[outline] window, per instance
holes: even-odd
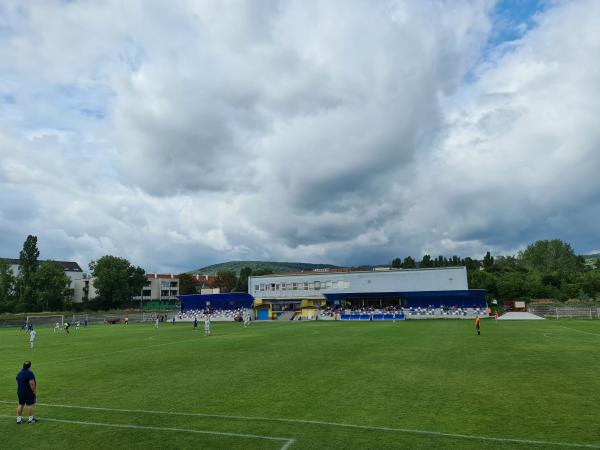
[[[280,284],[276,284],[275,286],[275,290],[278,291],[279,291],[281,286]]]
[[[296,283],[292,283],[292,290],[298,290],[298,284]]]
[[[308,290],[314,290],[314,284],[313,282],[309,282],[308,285]]]
[[[264,291],[265,290],[265,286],[264,284],[260,284],[260,291]]]
[[[332,287],[332,283],[331,281],[327,281],[325,284],[325,288],[327,289],[331,289]]]
[[[338,283],[337,281],[333,281],[332,284],[332,289],[338,289]]]
[[[292,290],[292,283],[288,283],[287,286],[287,290]]]
[[[275,285],[273,282],[271,285],[271,291],[274,291],[275,289]]]
[[[281,286],[282,289],[280,290],[285,291],[286,289],[286,285],[284,282]]]
[[[259,289],[259,285],[257,284],[255,285],[254,286],[254,290],[256,293]]]
[[[320,281],[316,281],[315,280],[314,285],[315,290],[320,290],[321,286],[321,282]]]
[[[308,282],[304,282],[304,290],[308,290],[309,288],[309,284]]]

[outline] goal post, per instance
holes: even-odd
[[[79,314],[73,314],[72,317],[71,323],[76,323],[77,321],[82,322],[86,322],[84,321],[88,320],[88,314],[86,313],[83,313]]]
[[[48,326],[54,327],[57,322],[62,327],[64,323],[64,315],[27,315],[27,324],[31,324],[33,327]]]

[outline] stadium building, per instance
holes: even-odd
[[[301,317],[307,319],[316,318],[318,310],[324,307],[334,309],[349,310],[355,308],[366,308],[379,309],[387,307],[395,307],[402,309],[434,307],[467,308],[486,308],[485,290],[468,290],[466,267],[447,267],[445,268],[384,270],[344,272],[334,272],[320,271],[306,273],[265,275],[250,277],[248,283],[249,292],[254,298],[254,305],[258,320]]]

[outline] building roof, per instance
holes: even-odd
[[[150,273],[146,273],[146,278],[149,279],[178,279],[178,275],[172,274],[168,274]]]
[[[413,272],[434,271],[454,269],[465,269],[465,266],[449,266],[445,267],[426,268],[404,269],[376,270],[359,270],[331,271],[311,271],[301,272],[279,273],[264,275],[251,275],[250,278],[263,278],[282,277],[305,276],[322,276],[352,274],[366,273],[373,274],[387,274],[395,272]]]
[[[54,262],[59,264],[63,267],[65,271],[74,272],[83,272],[83,271],[77,262],[67,261],[43,260],[37,260],[40,264],[48,262]],[[21,263],[20,259],[4,258],[0,258],[0,260],[6,261],[9,265],[20,265]]]

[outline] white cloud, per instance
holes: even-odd
[[[411,212],[417,218],[427,217],[426,223],[445,223],[444,232],[452,242],[475,240],[479,249],[485,244],[501,251],[527,244],[536,239],[558,237],[572,242],[583,251],[594,243],[593,223],[599,212],[600,183],[595,173],[600,164],[599,154],[600,134],[593,118],[600,114],[600,99],[596,87],[600,81],[594,55],[600,54],[600,36],[597,19],[600,8],[596,2],[561,3],[537,18],[539,23],[520,40],[501,50],[477,70],[477,81],[464,87],[447,113],[447,133],[440,140],[438,149],[420,164],[420,182],[414,191],[417,201]]]
[[[477,62],[491,30],[492,5],[485,1],[297,2],[180,2],[167,9],[155,2],[49,3],[36,4],[4,3],[0,18],[4,42],[0,47],[0,209],[0,253],[15,257],[27,233],[38,234],[43,257],[77,260],[83,265],[107,252],[122,255],[152,271],[175,271],[230,259],[278,259],[351,263],[378,262],[423,251],[479,255],[489,247],[502,252],[513,251],[533,239],[558,236],[573,241],[576,248],[597,248],[592,239],[600,189],[596,180],[598,132],[593,122],[599,110],[598,77],[593,55],[600,54],[594,1],[551,5],[516,42],[486,51],[487,60]]]

